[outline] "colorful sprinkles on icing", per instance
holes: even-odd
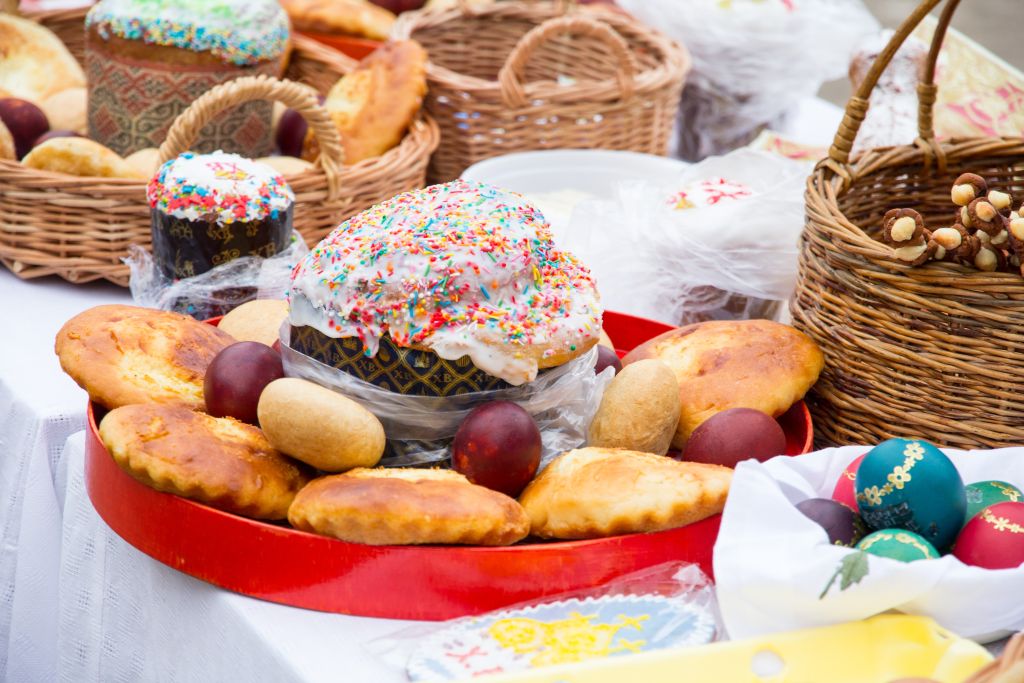
[[[86,16],[86,27],[95,27],[104,41],[114,36],[129,40],[140,40],[148,44],[175,47],[199,52],[208,51],[226,61],[241,66],[278,58],[283,53],[289,37],[289,25],[286,13],[276,0],[101,0]]]
[[[346,221],[313,249],[294,269],[291,295],[293,324],[310,324],[333,337],[359,337],[369,356],[376,353],[378,339],[386,332],[398,346],[426,346],[447,359],[469,354],[479,368],[517,384],[536,375],[536,361],[523,357],[522,347],[538,344],[548,345],[547,356],[570,349],[599,334],[602,314],[591,273],[570,254],[554,247],[549,226],[540,212],[519,195],[483,184],[458,181],[401,194]]]
[[[268,166],[239,156],[218,151],[211,154],[199,155],[188,151],[162,165],[147,187],[147,196],[150,207],[172,216],[193,220],[204,220],[224,225],[238,221],[249,222],[260,220],[267,217],[276,218],[294,203],[294,195],[282,176]]]

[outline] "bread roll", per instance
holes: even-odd
[[[598,410],[589,428],[588,446],[595,447],[620,448],[663,455],[667,452],[677,427],[680,411],[679,388],[672,370],[661,361],[650,359],[638,361],[622,369],[614,378],[606,390]]]
[[[255,341],[271,346],[280,339],[280,327],[288,315],[288,304],[286,300],[266,299],[257,299],[243,304],[227,313],[220,322],[219,328],[240,341]]]
[[[85,88],[86,80],[83,70],[64,44],[52,31],[36,22],[7,13],[0,13],[0,90],[7,92],[11,96],[28,100],[38,105],[54,94],[69,88]],[[58,128],[53,123],[51,118],[51,127]]]
[[[783,414],[814,385],[823,367],[824,357],[817,345],[805,334],[789,326],[766,320],[745,320],[741,321],[709,321],[674,329],[650,340],[623,357],[624,367],[644,358],[659,358],[672,369],[679,385],[681,407],[680,418],[672,446],[681,450],[694,429],[712,415],[730,408],[753,408],[774,417]]]
[[[522,539],[529,533],[530,525],[526,513],[516,501],[501,493],[473,484],[461,474],[451,470],[400,468],[359,468],[343,474],[324,477],[313,481],[298,494],[288,513],[289,521],[295,528],[338,538],[345,541],[377,545],[438,544],[465,544],[495,546],[509,545]]]
[[[91,177],[126,178],[144,180],[146,176],[114,152],[100,144],[85,138],[65,137],[50,139],[36,146],[23,158],[22,163],[27,167],[77,176]]]
[[[87,134],[87,90],[83,87],[73,87],[55,93],[39,103],[53,130],[71,130],[83,135]]]
[[[260,425],[272,445],[277,449],[301,461],[328,472],[340,472],[358,467],[372,467],[378,463],[384,452],[385,438],[383,427],[374,415],[357,403],[337,393],[308,381],[294,378],[283,378],[270,383],[260,396],[257,412]]]
[[[531,534],[543,538],[576,539],[605,537],[619,534],[652,532],[684,526],[721,512],[724,507],[733,471],[722,466],[677,461],[668,457],[620,449],[584,448],[568,452],[555,459],[521,494],[520,501],[531,520]]]
[[[117,408],[106,415],[100,424],[99,435],[115,461],[133,477],[154,489],[192,499],[222,510],[249,517],[276,520],[285,518],[294,496],[310,480],[306,468],[276,452],[257,428],[230,418],[217,418],[178,406],[139,404]]]

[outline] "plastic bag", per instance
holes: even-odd
[[[542,467],[559,454],[583,445],[587,437],[587,430],[600,403],[605,388],[614,376],[614,369],[607,368],[600,374],[594,373],[597,357],[597,348],[569,362],[539,374],[535,380],[515,387],[443,397],[406,395],[386,390],[300,353],[290,347],[290,327],[286,322],[281,331],[281,347],[286,375],[306,379],[336,391],[358,402],[372,412],[383,424],[390,448],[380,463],[385,466],[412,466],[436,463],[448,459],[450,442],[461,423],[473,408],[485,402],[503,400],[515,402],[534,417],[542,437]]]
[[[151,253],[138,245],[130,245],[128,257],[124,259],[130,270],[129,286],[134,301],[141,306],[185,313],[201,320],[222,315],[241,304],[257,298],[283,299],[290,285],[291,272],[295,265],[309,250],[299,232],[293,232],[289,246],[273,257],[265,258],[250,256],[235,259],[193,277],[173,280],[166,276],[156,265]]]
[[[580,203],[575,210],[562,243],[589,265],[596,278],[606,308],[679,325],[715,319],[779,318],[794,288],[798,269],[798,242],[804,220],[804,181],[811,164],[759,151],[743,149],[690,166],[677,177],[657,182],[631,181],[620,185],[614,198]]]
[[[723,618],[730,635],[735,638],[854,621],[892,610],[934,618],[943,628],[984,642],[1003,635],[999,632],[1024,630],[1024,601],[1008,597],[1024,595],[1024,568],[991,570],[965,565],[953,556],[907,563],[868,554],[867,576],[843,589],[838,581],[821,597],[845,558],[857,554],[853,549],[830,545],[825,531],[795,508],[796,503],[811,497],[829,497],[844,468],[868,449],[862,446],[827,449],[799,457],[777,457],[765,463],[746,461],[736,467],[714,551],[714,570]],[[993,479],[1024,485],[1024,447],[987,451],[960,451],[944,449],[967,483]]]
[[[619,4],[638,18],[684,44],[692,56],[693,67],[687,79],[680,106],[678,155],[686,159],[697,160],[734,149],[751,141],[766,124],[777,128],[781,118],[803,97],[814,95],[825,81],[844,76],[853,47],[865,34],[877,31],[878,23],[859,0],[619,0]]]
[[[463,679],[493,673],[524,671],[538,667],[671,648],[702,645],[718,639],[719,631],[713,584],[695,564],[667,563],[616,578],[605,585],[510,606],[484,615],[413,627],[368,643],[368,649],[395,670],[402,670],[411,681],[438,681]]]

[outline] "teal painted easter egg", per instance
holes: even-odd
[[[984,509],[995,504],[1005,502],[1024,502],[1024,493],[1017,487],[1007,482],[995,480],[988,480],[973,483],[966,486],[965,490],[967,505],[967,511],[966,516],[968,521]]]
[[[864,520],[872,529],[904,529],[919,534],[941,552],[947,552],[965,522],[967,504],[964,484],[957,469],[945,454],[932,444],[918,440],[890,439],[878,445],[867,454],[857,470],[856,480],[857,504]]]
[[[932,559],[941,557],[935,547],[920,535],[903,529],[894,528],[876,531],[863,538],[856,546],[856,548],[875,555],[905,562],[909,562],[926,559]]]

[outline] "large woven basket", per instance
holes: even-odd
[[[935,139],[931,115],[936,93],[934,74],[940,45],[958,0],[948,0],[939,19],[923,82],[919,86],[919,137],[913,145],[872,150],[850,162],[849,153],[879,75],[918,22],[941,1],[925,0],[901,26],[847,106],[845,116],[827,158],[819,163],[808,181],[806,193],[806,225],[802,240],[797,292],[791,306],[794,325],[808,333],[825,351],[826,367],[810,398],[819,446],[850,443],[872,443],[891,437],[915,437],[954,447],[983,448],[1024,444],[1024,280],[1018,273],[982,272],[942,261],[912,268],[895,259],[891,248],[878,241],[883,214],[890,208],[910,207],[922,212],[929,229],[951,224],[955,209],[950,198],[951,183],[962,172],[976,172],[1000,190],[1013,194],[1015,208],[1024,197],[1024,138]]]
[[[223,109],[251,99],[276,99],[304,114],[321,143],[322,154],[316,169],[286,178],[296,195],[294,226],[313,245],[342,220],[400,192],[424,186],[428,159],[440,140],[437,126],[426,116],[416,122],[399,146],[378,157],[345,167],[337,130],[317,102],[314,91],[326,92],[340,76],[355,67],[355,61],[306,37],[296,35],[285,82],[268,79],[244,78],[218,86],[199,99],[175,122],[161,151],[163,160],[187,148],[196,133]],[[103,279],[126,285],[129,271],[122,261],[130,244],[150,245],[150,215],[143,182],[124,179],[84,178],[30,169],[16,162],[0,160],[0,260],[19,277],[30,278],[55,274],[75,283]],[[36,19],[56,33],[80,61],[84,52],[84,9],[34,15]]]
[[[572,8],[569,2],[505,2],[439,11],[427,10],[402,14],[391,36],[418,40],[429,52],[427,110],[440,124],[443,144],[432,159],[429,174],[432,181],[450,181],[475,162],[505,153],[548,148],[600,148],[666,154],[689,60],[682,46],[622,14],[584,7]]]
[[[1018,683],[1024,679],[1024,633],[1017,633],[1009,639],[1000,657],[983,668],[967,679],[964,683]]]

